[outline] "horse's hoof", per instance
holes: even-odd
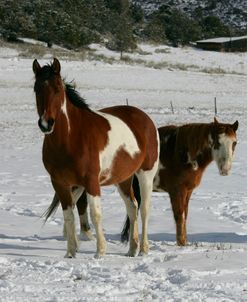
[[[177,243],[178,246],[183,247],[187,246],[187,243]]]
[[[68,252],[67,252],[64,257],[64,258],[73,259],[71,258],[76,258],[76,253]]]
[[[182,247],[187,245],[187,240],[181,239],[177,241],[177,245],[179,246],[183,246]]]
[[[137,251],[128,251],[128,253],[126,253],[126,256],[129,257],[135,257],[139,254],[138,253]]]
[[[83,232],[82,230],[81,235],[81,240],[84,241],[94,241],[95,239],[95,238],[91,231]]]
[[[96,253],[94,256],[95,259],[102,259],[105,255],[106,254],[100,253]]]
[[[139,256],[143,256],[141,257],[146,256],[147,256],[149,252],[150,251],[147,251],[143,252],[145,251],[140,251],[139,254]]]
[[[148,255],[149,251],[149,244],[147,243],[145,244],[141,244],[139,255],[139,256],[143,256]]]

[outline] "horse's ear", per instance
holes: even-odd
[[[36,58],[33,62],[33,67],[32,65],[33,71],[35,75],[40,71],[41,67],[37,60]]]
[[[235,133],[237,131],[239,124],[238,120],[236,120],[235,123],[232,124],[232,128],[234,131]]]
[[[219,124],[218,119],[217,121],[216,117],[214,117],[214,122],[215,124]]]
[[[54,58],[52,65],[53,70],[55,74],[60,74],[61,66],[59,60],[56,58]]]

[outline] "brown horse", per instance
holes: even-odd
[[[188,206],[191,195],[193,191],[200,183],[203,174],[207,166],[214,160],[217,164],[220,175],[227,175],[230,171],[236,144],[236,132],[238,128],[238,120],[233,124],[226,124],[220,123],[215,119],[214,123],[202,124],[190,124],[179,126],[165,126],[158,129],[160,138],[160,149],[159,166],[154,181],[153,190],[157,192],[168,192],[171,202],[174,216],[176,224],[177,244],[182,246],[187,244],[186,220],[188,213]],[[81,230],[90,240],[91,236],[90,229],[87,217],[87,203],[86,196],[82,195],[77,204],[78,210],[83,220],[81,218]],[[141,203],[140,189],[137,177],[134,177],[133,184],[134,193],[139,207]],[[128,216],[121,234],[121,241],[127,241],[129,238],[129,230],[130,224]],[[59,204],[59,200],[55,195],[53,201],[46,213],[46,220],[54,211]]]
[[[132,191],[132,178],[135,173],[139,180],[142,199],[141,213],[142,219],[142,235],[140,249],[140,254],[146,254],[148,250],[147,228],[150,200],[153,184],[153,179],[157,170],[159,153],[159,138],[158,133],[151,119],[143,112],[135,107],[127,106],[117,106],[103,109],[99,112],[92,111],[71,85],[66,84],[62,79],[60,73],[61,65],[55,58],[52,64],[41,67],[36,59],[33,63],[33,69],[35,76],[34,88],[39,119],[38,123],[41,130],[45,135],[43,146],[43,163],[51,178],[51,182],[62,205],[67,241],[67,250],[66,257],[75,257],[78,246],[74,219],[73,208],[84,190],[90,207],[91,218],[96,231],[97,241],[97,257],[105,255],[106,245],[101,223],[100,186],[115,184],[124,200],[130,221],[130,244],[128,256],[136,256],[139,246],[137,223],[137,217],[138,213],[137,204]]]
[[[215,119],[213,123],[205,124],[200,123],[196,124],[190,124],[179,126],[166,126],[158,129],[160,138],[160,151],[159,166],[154,181],[153,190],[157,192],[168,192],[172,207],[174,217],[176,224],[176,237],[178,245],[183,246],[187,244],[187,238],[186,223],[188,212],[188,206],[191,195],[194,189],[200,184],[202,176],[207,166],[214,160],[217,164],[220,175],[228,175],[231,168],[234,152],[237,143],[236,134],[238,127],[238,120],[233,124],[226,124],[220,123]],[[129,221],[127,217],[121,236],[122,241],[128,240],[129,226]],[[138,193],[139,189],[138,179],[134,179],[133,184],[135,195],[139,205],[141,204],[141,197]]]

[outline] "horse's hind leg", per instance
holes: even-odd
[[[153,186],[153,179],[157,170],[155,165],[153,169],[148,171],[140,170],[137,175],[139,182],[140,187],[141,203],[140,209],[141,213],[142,223],[142,236],[140,250],[140,254],[143,255],[148,254],[149,249],[148,236],[148,231],[147,233],[148,226],[148,222],[150,209],[150,205],[151,197]]]
[[[90,228],[90,227],[88,219],[87,205],[88,207],[86,192],[84,191],[78,200],[77,204],[77,208],[80,220],[80,224],[81,232],[82,235],[84,240],[93,240],[94,238],[94,237]]]
[[[138,227],[138,220],[137,222],[138,214],[138,205],[136,199],[135,199],[132,187],[132,178],[131,178],[119,184],[118,185],[118,190],[125,203],[128,216],[130,225],[130,233],[129,237],[130,241],[129,248],[127,255],[131,257],[135,257],[137,255],[139,246]]]
[[[134,196],[138,204],[138,209],[140,208],[141,200],[140,193],[140,189],[138,180],[136,176],[134,175],[133,179],[132,186],[134,192]],[[121,242],[128,242],[129,240],[129,234],[130,224],[129,217],[127,214],[123,229],[121,233]]]
[[[52,181],[53,186],[60,200],[62,206],[64,218],[64,226],[66,234],[67,240],[67,252],[65,256],[65,257],[70,258],[75,257],[76,253],[76,251],[78,248],[78,242],[75,229],[75,222],[73,210],[74,206],[73,198],[70,187],[64,187],[59,184]]]

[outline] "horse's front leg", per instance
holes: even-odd
[[[77,208],[80,220],[81,233],[83,237],[84,240],[93,240],[94,238],[94,237],[91,230],[88,219],[87,204],[88,206],[86,192],[85,190],[78,200],[77,204]]]
[[[94,194],[87,192],[87,201],[89,205],[90,209],[90,211],[91,219],[95,228],[97,240],[97,249],[95,257],[99,258],[105,255],[106,249],[106,242],[103,231],[102,226],[102,214],[101,207],[100,194],[100,190],[98,186],[98,189]]]
[[[187,221],[188,211],[189,201],[192,194],[193,190],[189,191],[187,191],[185,202],[184,211],[184,232],[185,244],[183,245],[187,245],[187,226],[186,228]]]
[[[67,186],[64,186],[53,181],[52,182],[53,186],[60,200],[62,206],[64,218],[64,227],[66,235],[67,241],[67,252],[65,256],[65,257],[70,258],[74,257],[76,256],[76,252],[79,246],[75,228],[75,222],[73,210],[74,206],[73,197],[71,192],[71,188]]]
[[[185,189],[179,189],[177,193],[175,194],[170,194],[170,197],[173,211],[174,217],[176,224],[176,240],[178,245],[181,246],[185,246],[187,243],[187,235],[186,224],[188,212],[188,205],[190,197],[192,193],[192,191],[188,191]]]

